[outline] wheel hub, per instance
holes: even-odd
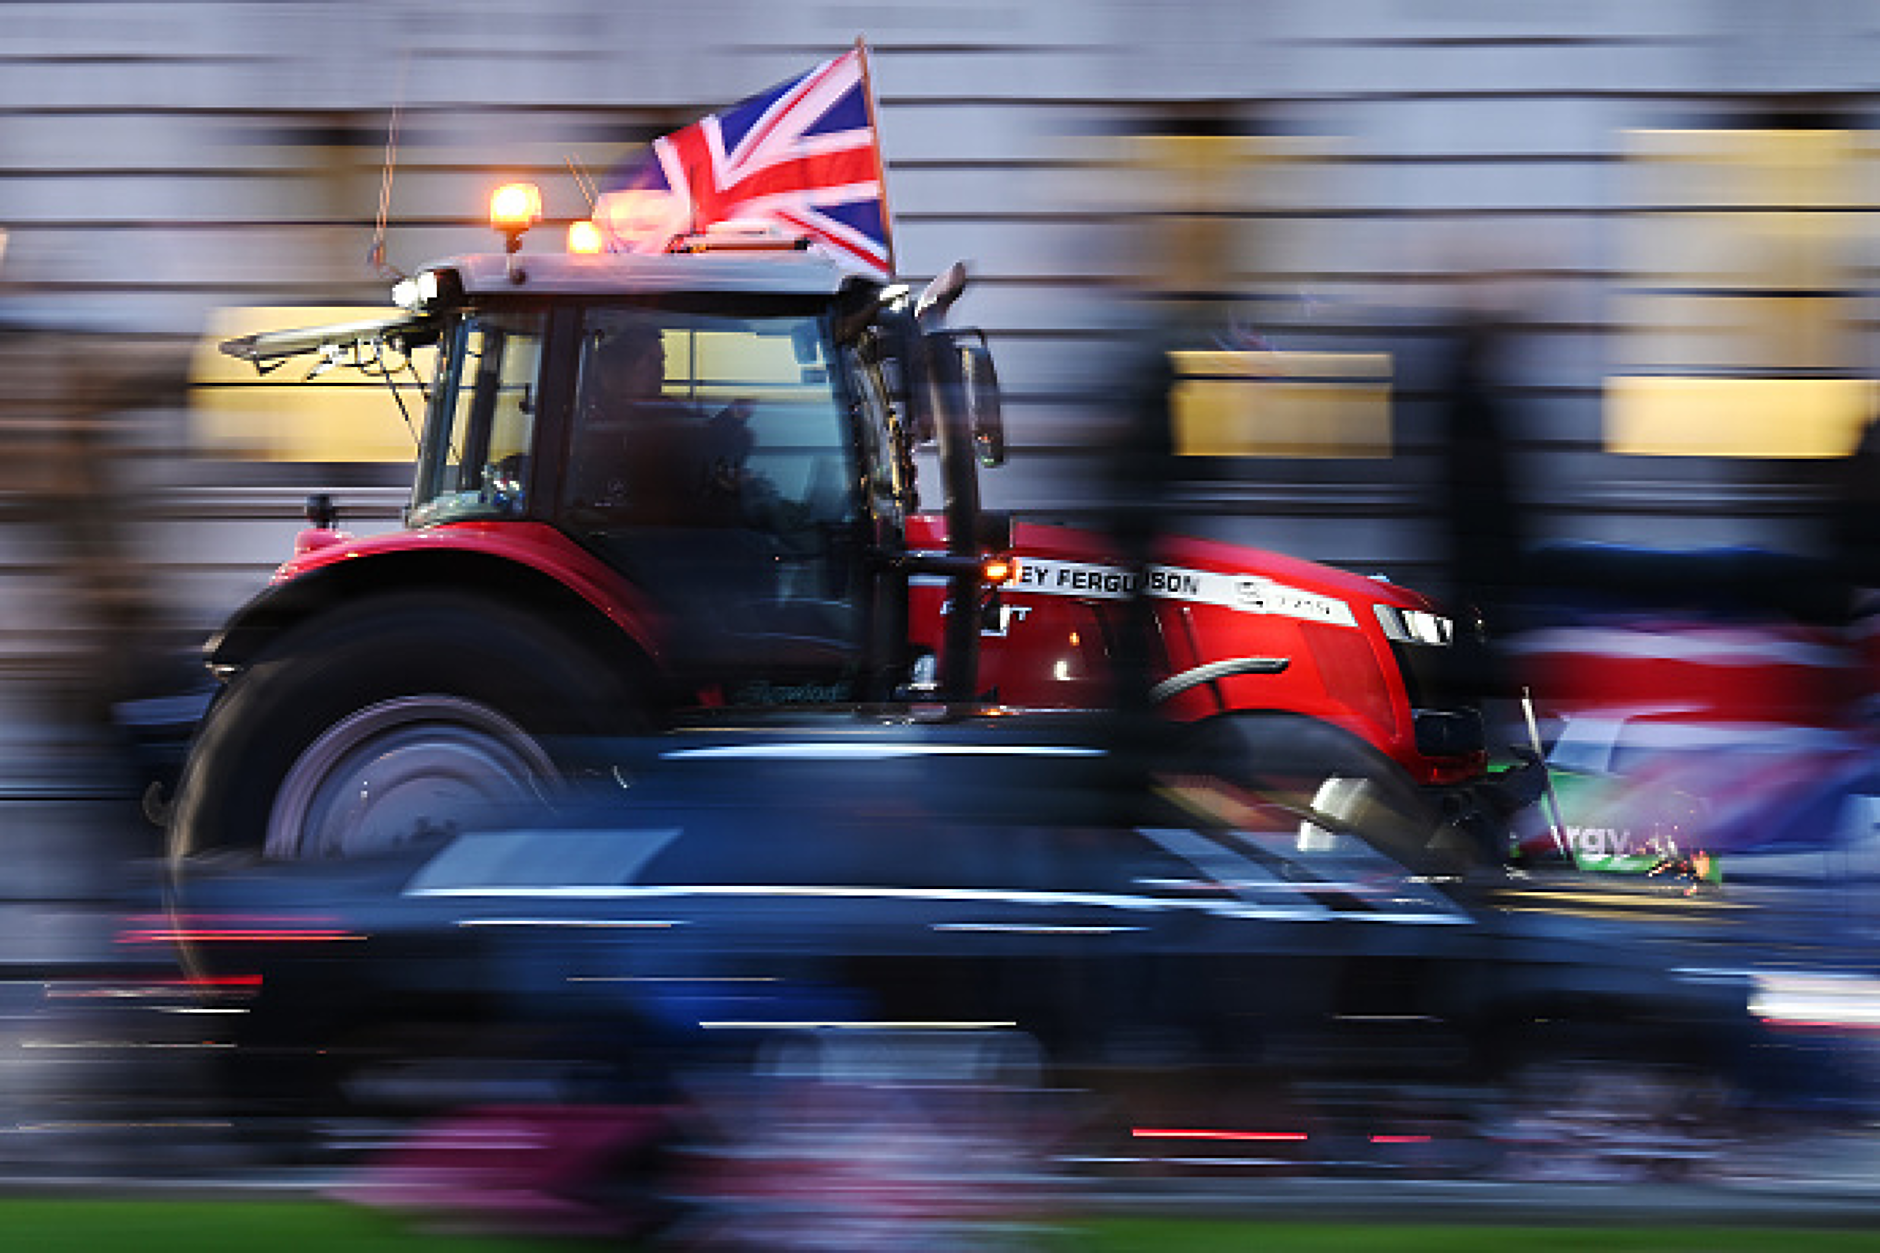
[[[515,723],[486,706],[457,697],[432,695],[391,700],[356,712],[328,729],[301,754],[284,777],[268,823],[266,855],[277,858],[352,858],[440,842],[469,827],[486,824],[507,809],[538,799],[558,774],[541,746]]]

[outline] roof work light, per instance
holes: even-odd
[[[592,220],[584,219],[572,222],[568,228],[566,250],[572,254],[598,254],[604,251],[604,240],[600,228]]]

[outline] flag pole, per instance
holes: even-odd
[[[871,133],[874,137],[874,153],[880,197],[883,239],[886,249],[888,274],[892,277],[896,271],[894,255],[893,228],[884,159],[882,153],[881,131],[879,126],[865,39],[858,35],[853,46],[858,57],[861,79]]]

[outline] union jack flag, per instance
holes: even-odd
[[[829,250],[845,262],[874,273],[892,274],[893,258],[884,180],[862,45],[802,75],[652,142],[649,151],[610,172],[593,213],[611,251],[665,252],[674,237],[735,220],[767,223]]]

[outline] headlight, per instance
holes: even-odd
[[[1406,609],[1377,603],[1374,608],[1386,637],[1397,642],[1444,646],[1451,645],[1454,637],[1454,625],[1451,618],[1422,610]]]

